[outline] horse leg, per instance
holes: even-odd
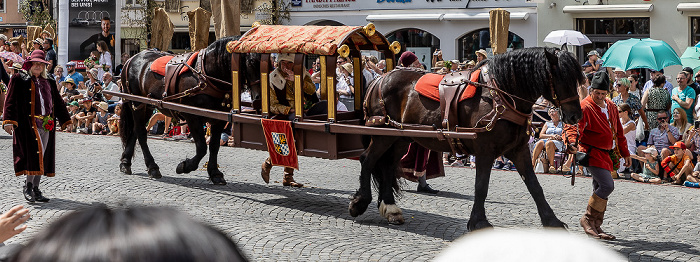
[[[396,137],[380,136],[373,136],[369,145],[365,150],[360,157],[361,166],[360,183],[360,188],[355,192],[349,205],[349,212],[352,217],[356,217],[364,213],[371,202],[372,198],[371,178],[377,162],[382,156],[392,145],[397,139]]]
[[[384,155],[380,161],[383,163],[379,168],[380,173],[374,175],[382,178],[378,180],[379,188],[379,212],[382,217],[386,218],[389,224],[400,225],[405,222],[403,217],[402,210],[396,205],[395,196],[395,192],[399,190],[397,172],[399,172],[399,163],[401,158],[407,151],[407,146],[401,146],[400,143],[396,143],[392,147],[389,152]]]
[[[532,197],[535,201],[543,226],[548,227],[565,228],[568,226],[557,218],[545,197],[541,186],[537,179],[529,158],[529,150],[525,144],[507,153],[506,155],[514,164]]]
[[[488,194],[488,189],[490,180],[491,168],[496,156],[481,153],[476,155],[476,168],[475,191],[474,202],[467,226],[468,230],[472,231],[485,228],[492,228],[493,226],[487,221],[485,210],[485,200]]]
[[[135,123],[144,123],[135,125],[135,134],[137,138],[143,154],[149,177],[157,179],[160,179],[162,176],[156,163],[151,153],[147,143],[147,131],[144,127],[147,117],[145,114],[135,114],[134,117]]]
[[[131,166],[134,153],[136,145],[136,140],[137,140],[136,136],[132,135],[125,141],[124,145],[124,149],[121,157],[120,170],[123,173],[127,175],[131,175],[132,173]]]
[[[122,141],[123,148],[123,152],[120,161],[120,171],[127,175],[131,175],[132,173],[131,167],[135,149],[136,143],[137,138],[135,134],[135,127],[140,125],[135,123],[134,115],[133,102],[126,102],[123,104],[121,118],[119,129],[120,129],[119,134]],[[138,114],[143,114],[144,109],[140,109]]]
[[[211,136],[209,146],[209,159],[207,167],[207,171],[209,175],[209,177],[213,184],[218,185],[226,185],[226,182],[224,178],[224,174],[219,170],[217,160],[218,152],[220,148],[220,144],[221,134],[226,122],[218,121],[212,121],[211,130]]]
[[[206,155],[207,147],[206,141],[204,135],[203,124],[201,120],[197,117],[191,117],[185,116],[185,120],[186,120],[190,130],[190,134],[194,140],[196,148],[196,155],[190,159],[186,159],[179,163],[176,169],[176,173],[180,174],[183,173],[188,173],[197,169],[200,162],[202,158]]]

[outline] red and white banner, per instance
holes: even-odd
[[[298,170],[298,159],[296,151],[292,127],[291,126],[291,121],[265,119],[261,119],[263,129],[267,145],[267,149],[273,166],[281,166],[293,168]]]

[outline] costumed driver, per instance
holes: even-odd
[[[56,120],[62,124],[62,129],[71,123],[71,119],[64,102],[60,95],[56,84],[53,78],[48,76],[47,71],[48,62],[44,60],[45,54],[40,50],[35,50],[28,59],[24,62],[23,69],[28,71],[19,70],[10,80],[7,97],[5,102],[3,128],[9,134],[13,135],[13,146],[14,168],[16,176],[27,175],[26,184],[23,191],[25,199],[30,202],[48,202],[49,198],[45,197],[39,189],[41,176],[53,177],[55,173],[55,140]]]
[[[270,113],[273,114],[275,119],[293,120],[295,113],[293,106],[295,101],[294,86],[294,75],[293,71],[294,61],[294,54],[280,53],[277,57],[278,67],[273,70],[270,74],[269,82],[270,86]],[[304,108],[307,109],[314,103],[319,101],[315,94],[315,86],[308,71],[309,70],[303,69],[303,83],[302,87],[306,102]],[[293,180],[294,168],[288,167],[284,168],[283,186],[301,187],[304,185]],[[261,170],[261,176],[266,183],[269,183],[269,175],[272,165],[269,156],[262,165]]]
[[[591,92],[581,103],[582,117],[577,125],[565,125],[566,138],[569,144],[569,153],[574,153],[576,144],[579,151],[589,154],[589,163],[587,168],[593,179],[593,194],[589,199],[585,214],[580,220],[580,224],[586,233],[592,237],[608,240],[616,239],[613,235],[604,232],[601,228],[607,206],[608,198],[614,189],[614,183],[611,174],[613,167],[612,157],[617,159],[621,156],[625,160],[624,165],[629,167],[631,163],[630,154],[626,146],[627,142],[624,134],[617,107],[607,96],[609,92],[610,80],[606,72],[602,71],[595,73],[591,85]]]

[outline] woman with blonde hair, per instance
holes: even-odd
[[[100,52],[99,61],[99,66],[95,66],[98,70],[97,77],[100,82],[102,82],[105,71],[106,72],[112,73],[112,56],[109,51],[109,47],[105,41],[101,40],[97,42],[97,51]]]
[[[686,112],[680,108],[674,108],[672,113],[673,117],[675,120],[671,125],[677,128],[678,128],[680,135],[681,133],[681,138],[677,138],[679,139],[683,139],[684,142],[688,136],[688,132],[691,128],[692,124],[688,123],[687,118]]]

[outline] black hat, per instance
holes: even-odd
[[[689,72],[691,76],[694,72],[693,69],[690,67],[686,67],[682,69],[682,71]]]
[[[591,82],[591,89],[595,89],[609,91],[609,86],[610,82],[608,74],[604,71],[600,71],[600,72],[595,73]]]

